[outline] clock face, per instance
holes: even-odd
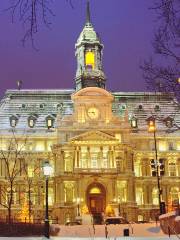
[[[92,119],[97,119],[99,115],[99,110],[97,108],[93,107],[92,107],[88,109],[88,116]]]

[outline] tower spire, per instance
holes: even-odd
[[[91,22],[90,9],[90,4],[89,0],[87,2],[86,15],[86,24],[90,24]]]

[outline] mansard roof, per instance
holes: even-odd
[[[65,116],[73,114],[73,103],[70,96],[74,93],[74,96],[85,93],[88,90],[85,88],[75,93],[74,89],[69,89],[55,90],[51,89],[41,90],[7,90],[4,97],[0,102],[0,130],[3,131],[10,129],[10,117],[18,114],[18,122],[16,128],[21,129],[27,128],[28,117],[35,114],[38,116],[33,130],[36,129],[44,131],[46,130],[46,117],[52,114],[55,118],[54,127],[56,127],[56,117],[59,112]],[[136,117],[138,124],[138,129],[142,129],[147,130],[147,124],[146,120],[149,116],[156,115],[158,119],[163,119],[170,117],[175,120],[176,125],[180,125],[180,119],[179,106],[171,94],[167,94],[147,92],[112,92],[112,94],[105,90],[101,89],[98,92],[110,96],[114,95],[114,99],[112,109],[113,113],[118,116],[123,116],[126,110],[128,110],[129,119]],[[175,126],[170,129],[166,126],[162,120],[158,120],[158,130],[171,130],[175,129]]]

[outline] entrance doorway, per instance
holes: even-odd
[[[104,186],[102,184],[95,182],[91,184],[90,184],[87,189],[87,202],[88,208],[90,213],[94,215],[95,214],[100,214],[104,212],[106,204],[106,192]]]

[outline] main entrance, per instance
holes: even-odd
[[[106,201],[106,194],[104,186],[102,184],[95,182],[91,184],[90,184],[87,189],[87,203],[89,211],[92,214],[97,214],[101,213],[105,211]]]

